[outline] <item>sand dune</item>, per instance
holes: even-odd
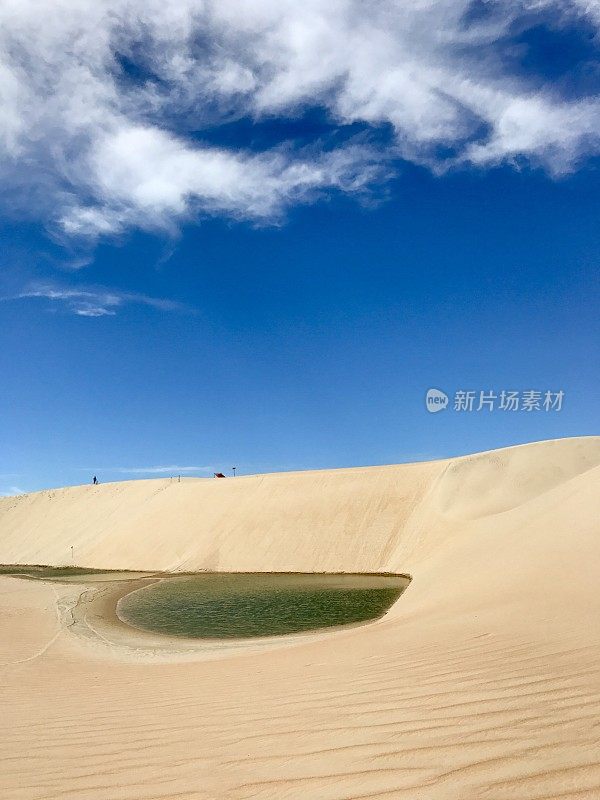
[[[391,798],[414,800],[534,800],[600,798],[600,438],[590,437],[539,443],[450,460],[418,464],[242,477],[226,480],[143,481],[63,489],[0,500],[0,563],[62,565],[72,561],[97,568],[150,570],[391,571],[411,573],[412,585],[382,620],[362,627],[290,640],[268,648],[225,649],[207,659],[200,653],[152,652],[152,645],[105,639],[102,629],[69,625],[79,594],[93,589],[0,577],[0,646],[2,709],[0,784],[9,800],[68,798],[97,800],[218,799],[336,800]]]

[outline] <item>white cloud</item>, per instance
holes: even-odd
[[[366,147],[355,146],[327,154],[318,154],[311,159],[299,159],[280,149],[254,155],[196,146],[192,148],[183,141],[156,128],[138,125],[123,126],[117,130],[99,136],[87,155],[87,169],[81,180],[87,191],[101,200],[99,205],[90,207],[68,206],[60,221],[65,231],[72,234],[99,234],[118,231],[129,226],[168,228],[172,221],[193,212],[221,213],[236,217],[259,219],[275,217],[288,203],[307,200],[318,189],[335,188],[347,191],[358,191],[383,172]]]
[[[174,475],[195,473],[212,474],[214,468],[206,466],[190,466],[167,465],[163,466],[154,466],[126,468],[122,467],[107,469],[101,471],[108,472],[115,472],[121,474],[163,474]]]
[[[0,492],[0,497],[8,497],[21,495],[26,493],[24,490],[17,486],[10,486],[1,491]]]
[[[583,18],[594,27],[600,23],[597,4],[579,0],[507,0],[476,5],[468,0],[382,0],[367,4],[354,0],[179,0],[174,4],[159,0],[4,0],[0,9],[0,178],[11,207],[37,215],[69,236],[102,236],[135,227],[171,230],[180,220],[210,214],[273,222],[291,204],[310,202],[329,190],[358,193],[390,176],[390,161],[399,157],[429,165],[434,171],[456,164],[490,165],[525,158],[557,174],[573,169],[581,157],[599,151],[600,105],[595,95],[573,96],[541,74],[522,72],[514,34],[548,20],[557,30]],[[334,126],[360,122],[373,131],[386,124],[393,135],[383,147],[364,139],[331,145],[319,140],[302,149],[282,139],[258,152],[236,146],[216,148],[201,140],[215,126],[244,116],[257,121],[293,117],[310,107],[321,106]]]
[[[191,310],[181,304],[167,299],[151,297],[143,294],[123,292],[104,288],[80,287],[76,288],[62,287],[50,284],[32,284],[14,296],[1,298],[2,300],[41,299],[60,304],[75,315],[87,317],[114,316],[121,307],[128,304],[148,306],[162,311],[183,310]]]

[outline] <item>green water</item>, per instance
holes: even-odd
[[[396,600],[408,585],[409,579],[402,576],[291,574],[251,574],[216,573],[168,578],[130,593],[119,601],[117,612],[122,621],[137,628],[157,633],[196,638],[243,638],[282,635],[362,622],[382,616]]]

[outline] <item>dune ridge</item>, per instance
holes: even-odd
[[[93,568],[150,570],[383,571],[411,573],[412,584],[387,615],[373,624],[262,650],[249,648],[211,660],[127,661],[70,632],[57,609],[69,601],[64,587],[0,576],[0,634],[3,717],[0,741],[0,782],[10,800],[70,797],[103,800],[279,798],[333,800],[384,798],[443,800],[556,800],[600,797],[599,733],[600,689],[600,436],[538,443],[429,463],[242,477],[226,480],[143,481],[71,488],[0,500],[0,563],[68,565],[73,544],[76,562]]]

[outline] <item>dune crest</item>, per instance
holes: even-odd
[[[438,488],[434,502],[441,513],[468,519],[502,512],[518,506],[545,492],[598,465],[598,448],[593,438],[548,441],[483,453],[452,460],[448,465]]]

